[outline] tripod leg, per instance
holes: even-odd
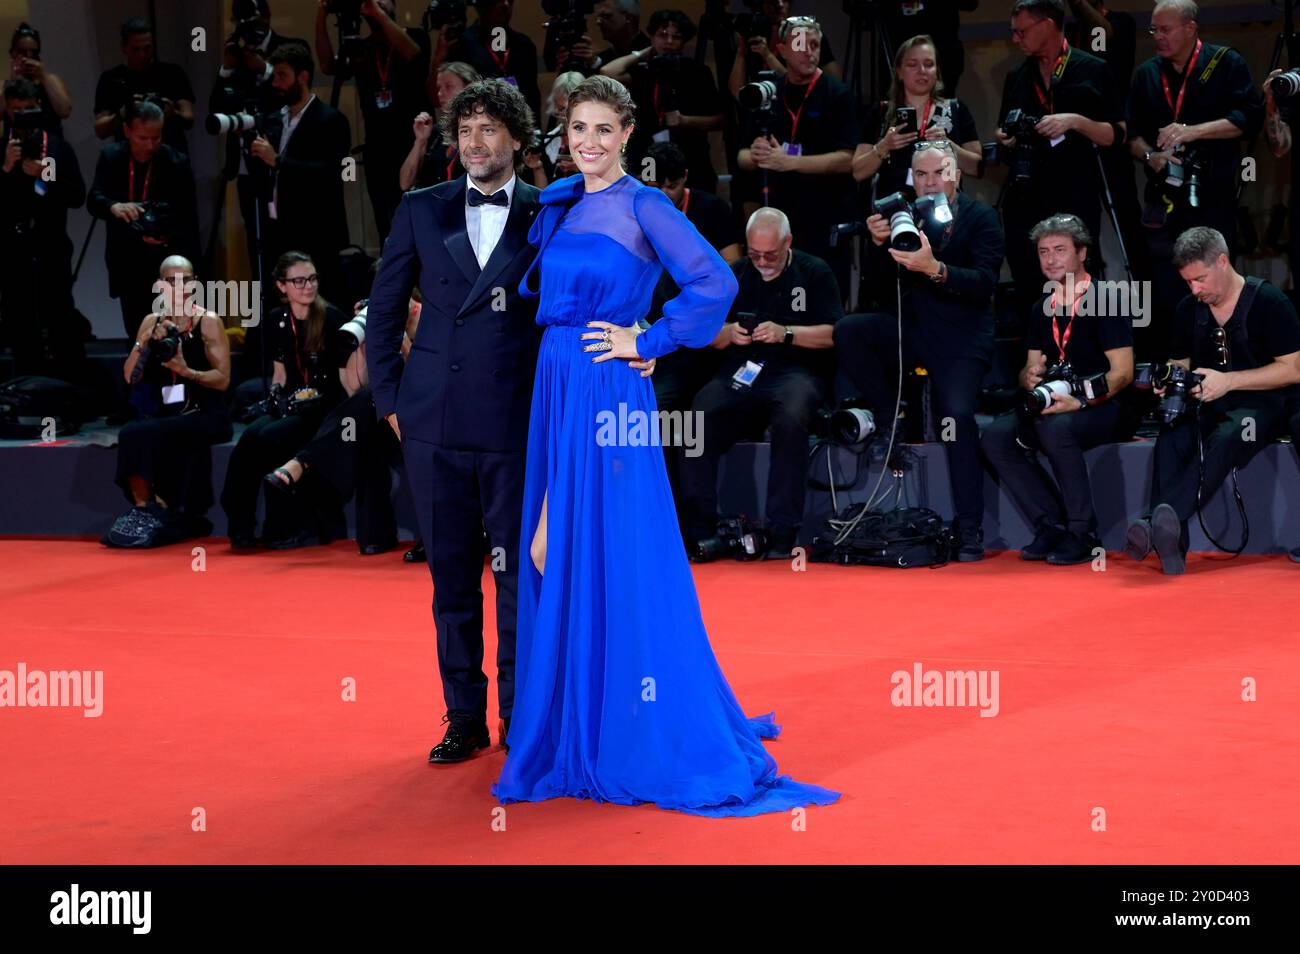
[[[1093,148],[1099,171],[1103,188],[1102,195],[1120,249],[1122,262],[1129,281],[1133,282],[1133,275],[1127,250],[1117,213],[1114,204],[1100,148],[1094,144]],[[1096,240],[1100,248],[1100,236],[1096,236]]]

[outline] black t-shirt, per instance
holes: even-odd
[[[1246,294],[1244,287],[1233,314],[1223,326],[1228,335],[1229,364],[1225,367],[1219,363],[1219,352],[1211,337],[1215,320],[1209,308],[1191,295],[1184,297],[1177,306],[1170,346],[1170,357],[1176,359],[1191,358],[1192,367],[1208,367],[1223,370],[1248,370],[1266,366],[1278,357],[1300,351],[1300,321],[1293,305],[1282,291],[1267,281],[1261,281],[1249,309],[1243,318],[1241,306]]]
[[[506,28],[505,51],[490,50],[482,38],[482,25],[476,22],[465,30],[461,37],[448,51],[446,62],[458,61],[470,64],[485,78],[511,78],[532,109],[535,117],[539,116],[541,108],[540,88],[538,82],[539,63],[536,45],[528,36],[511,28]]]
[[[425,81],[428,75],[429,51],[429,36],[421,30],[409,28],[405,32],[420,48],[420,53],[410,61],[404,60],[391,46],[382,55],[375,39],[370,39],[355,74],[358,97],[364,121],[367,146],[367,162],[374,162],[377,157],[387,166],[399,165],[414,141],[413,120],[417,114],[428,109]]]
[[[919,126],[924,121],[926,129],[938,127],[946,130],[950,140],[958,144],[979,140],[973,113],[963,102],[953,99],[941,99],[933,105],[927,118],[923,109],[918,111],[917,120]],[[875,196],[880,197],[907,188],[910,195],[914,196],[908,181],[915,144],[888,153],[876,176]],[[875,143],[886,135],[886,117],[887,103],[879,103],[872,110],[867,127]]]
[[[1200,140],[1190,146],[1202,164],[1200,179],[1202,192],[1219,196],[1222,202],[1234,197],[1240,167],[1242,139],[1248,140],[1259,130],[1264,114],[1264,95],[1253,81],[1246,61],[1235,50],[1206,43],[1193,64],[1189,59],[1187,87],[1177,121],[1192,125],[1225,118],[1244,131],[1241,139]],[[1129,138],[1143,137],[1152,149],[1157,149],[1158,130],[1175,121],[1173,104],[1177,104],[1184,79],[1165,58],[1152,57],[1137,68],[1127,106]],[[1169,98],[1165,95],[1162,75],[1169,86]],[[1204,74],[1218,57],[1207,80]]]
[[[98,81],[94,99],[94,113],[118,112],[138,95],[156,94],[176,102],[184,100],[194,103],[195,95],[187,75],[179,65],[155,61],[143,70],[131,71],[123,63],[104,72]],[[176,120],[165,124],[163,142],[183,153],[189,152],[185,131]],[[124,138],[120,125],[114,136],[119,142]]]
[[[723,109],[713,74],[705,65],[687,57],[668,59],[655,57],[639,63],[632,68],[627,85],[635,102],[637,123],[628,145],[629,168],[640,171],[642,158],[657,134],[667,129],[670,141],[678,145],[685,153],[692,180],[704,189],[713,190],[718,179],[711,163],[708,133],[702,130],[665,126],[662,116],[673,109],[685,116],[709,116],[722,113]]]
[[[765,281],[747,256],[730,265],[740,286],[727,320],[736,322],[738,313],[751,312],[758,315],[758,321],[770,320],[782,325],[810,326],[836,323],[843,315],[840,291],[833,272],[823,260],[795,249],[790,262],[778,277],[770,282]],[[729,377],[748,360],[763,362],[766,370],[798,364],[825,378],[833,371],[833,349],[808,349],[777,343],[727,347],[720,373]],[[795,311],[796,289],[801,290],[802,310]]]
[[[1067,39],[1072,46],[1079,46],[1104,60],[1111,71],[1121,96],[1127,97],[1136,60],[1137,24],[1131,14],[1107,9],[1103,16],[1113,27],[1114,37],[1095,39],[1090,29],[1081,43],[1079,39],[1079,21],[1072,21],[1066,26],[1065,33]]]
[[[1037,58],[1027,58],[1006,77],[998,118],[998,128],[1004,128],[1008,112],[1018,108],[1031,117],[1041,118],[1051,113],[1078,113],[1096,122],[1119,123],[1124,119],[1123,104],[1111,72],[1103,60],[1071,45],[1056,62],[1056,72],[1051,76],[1051,90],[1044,90]],[[1092,142],[1080,132],[1070,131],[1054,146],[1042,136],[1033,136],[1034,161],[1032,178],[1028,184],[1014,187],[1012,191],[1045,196],[1062,193],[1095,195],[1099,187],[1098,169]]]
[[[1071,309],[1065,300],[1068,286],[1057,299],[1062,303],[1053,311],[1050,295],[1044,295],[1035,305],[1029,317],[1026,341],[1027,349],[1041,351],[1049,367],[1062,360],[1057,338],[1065,342],[1065,358],[1079,376],[1091,376],[1109,371],[1111,366],[1105,352],[1133,345],[1131,319],[1117,315],[1097,314],[1100,295],[1081,301],[1071,321]]]
[[[291,319],[289,310],[285,307],[278,308],[271,315],[274,360],[279,361],[286,369],[286,390],[291,391],[306,386],[317,387],[327,398],[340,396],[343,390],[337,373],[340,365],[336,333],[347,320],[342,310],[331,304],[326,306],[325,325],[320,348],[313,352],[306,351],[306,328],[304,323]]]

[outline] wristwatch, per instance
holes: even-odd
[[[784,344],[788,346],[793,344],[794,338],[793,328],[790,324],[783,327],[785,332],[784,339]]]
[[[1143,157],[1144,164],[1149,165],[1151,159],[1153,154],[1151,150],[1146,150]]]
[[[933,275],[929,275],[928,278],[933,282],[938,283],[946,281],[947,272],[947,268],[946,264],[940,261],[938,270]]]

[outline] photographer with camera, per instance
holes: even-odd
[[[212,523],[205,517],[213,502],[211,446],[230,440],[232,429],[223,395],[230,385],[230,352],[227,334],[219,316],[200,308],[193,298],[195,274],[189,259],[170,255],[157,271],[155,309],[142,322],[122,373],[131,390],[131,402],[140,414],[119,431],[115,481],[134,506],[117,520],[101,541],[109,546],[150,547],[211,533]]]
[[[27,23],[21,23],[15,30],[11,39],[10,55],[11,59],[11,78],[27,80],[33,84],[37,92],[37,102],[43,116],[42,127],[55,136],[63,138],[62,121],[72,114],[72,101],[65,84],[59,76],[46,70],[42,61],[40,33]]]
[[[85,352],[80,330],[74,327],[71,269],[73,246],[67,234],[67,213],[85,203],[86,189],[74,150],[61,138],[42,127],[43,116],[35,84],[25,79],[10,79],[4,85],[4,147],[3,174],[0,178],[0,300],[3,304],[3,322],[13,349],[16,375],[47,374],[58,378],[69,374]]]
[[[913,185],[919,200],[911,207],[899,193],[879,199],[866,223],[878,256],[884,249],[896,264],[900,294],[902,366],[899,362],[899,313],[867,313],[846,316],[836,327],[834,341],[840,369],[879,422],[892,422],[888,428],[877,425],[878,440],[890,441],[900,375],[922,363],[927,371],[936,418],[952,422],[952,440],[944,440],[955,510],[954,530],[960,541],[959,561],[983,559],[983,473],[980,462],[975,411],[981,384],[990,367],[993,349],[992,297],[1003,257],[1003,237],[994,210],[959,191],[961,172],[953,146],[947,141],[918,142],[912,160]],[[876,274],[886,273],[887,268],[871,266]]]
[[[456,145],[447,142],[443,135],[441,120],[449,103],[462,89],[481,78],[473,68],[464,63],[450,62],[441,65],[437,71],[436,94],[433,114],[422,112],[416,116],[413,125],[414,142],[401,167],[399,174],[399,184],[403,192],[416,188],[425,188],[441,182],[449,181],[465,173]]]
[[[964,103],[942,96],[945,86],[934,40],[927,35],[919,35],[902,42],[894,58],[894,72],[888,103],[876,105],[868,126],[881,136],[880,141],[859,144],[853,156],[852,168],[854,179],[859,183],[875,175],[873,195],[882,196],[911,188],[911,161],[914,145],[919,139],[948,141],[953,144],[960,169],[967,175],[979,177],[983,170],[982,148],[972,113]]]
[[[576,173],[577,167],[569,149],[566,117],[568,96],[586,78],[581,72],[571,71],[556,75],[545,103],[545,115],[539,118],[538,138],[534,144],[524,150],[522,156],[523,165],[531,175],[531,184],[541,190],[552,182]]]
[[[1164,422],[1155,446],[1150,516],[1130,525],[1125,551],[1139,562],[1155,549],[1165,574],[1182,574],[1189,543],[1188,520],[1221,486],[1231,471],[1244,467],[1287,424],[1287,402],[1300,378],[1300,319],[1286,295],[1265,280],[1241,276],[1232,266],[1225,237],[1216,230],[1201,226],[1185,231],[1175,242],[1172,261],[1191,292],[1177,306],[1169,349],[1170,363],[1153,373]]]
[[[220,502],[227,516],[229,537],[234,550],[255,547],[255,523],[258,491],[274,468],[300,451],[316,433],[328,411],[343,399],[344,391],[338,370],[339,331],[348,319],[319,293],[320,275],[311,256],[300,251],[285,252],[276,263],[273,276],[284,305],[270,313],[266,321],[273,357],[271,393],[246,411],[247,428],[242,432],[230,459]],[[294,548],[342,536],[341,512],[316,513],[295,495],[267,492],[263,537],[266,546],[276,549]]]
[[[954,96],[965,65],[964,49],[959,36],[960,26],[960,12],[976,10],[979,0],[882,0],[872,5],[891,42],[898,43],[903,38],[923,34],[932,37],[936,44],[937,57],[944,67],[947,90]]]
[[[1029,235],[1036,245],[1043,276],[1050,287],[1029,315],[1026,364],[1020,375],[1020,385],[1027,393],[1024,405],[996,419],[983,433],[981,444],[985,457],[1034,530],[1034,540],[1020,551],[1021,559],[1066,566],[1089,562],[1100,544],[1084,452],[1098,445],[1130,439],[1138,422],[1117,397],[1134,379],[1131,317],[1098,313],[1095,303],[1105,299],[1091,294],[1086,255],[1094,240],[1077,215],[1052,216],[1036,225]],[[1037,460],[1039,451],[1050,461],[1055,484]]]
[[[194,176],[187,156],[164,144],[164,111],[151,100],[134,100],[126,106],[124,128],[126,141],[107,145],[101,151],[86,206],[90,214],[107,222],[105,253],[110,295],[119,300],[127,336],[134,339],[144,317],[150,313],[153,295],[151,290],[162,261],[170,255],[198,257],[197,217]]]
[[[1293,226],[1289,229],[1287,252],[1294,288],[1300,275],[1300,229],[1293,224],[1300,220],[1300,150],[1294,149],[1292,129],[1300,120],[1300,70],[1287,70],[1275,69],[1267,77],[1262,86],[1265,102],[1265,133],[1274,155],[1277,159],[1290,155],[1290,182],[1288,205],[1288,217]]]
[[[164,115],[163,142],[181,154],[190,153],[186,133],[193,126],[195,96],[189,79],[180,65],[159,62],[155,58],[154,36],[149,22],[143,18],[133,18],[124,22],[120,30],[121,50],[126,62],[104,72],[99,78],[94,98],[95,132],[98,139],[122,138],[128,107],[133,103],[148,100],[158,107]]]
[[[790,220],[781,210],[762,207],[751,216],[746,227],[747,257],[731,265],[740,287],[727,321],[711,345],[723,352],[717,372],[695,397],[692,407],[706,436],[698,456],[684,455],[679,466],[688,527],[687,543],[695,542],[692,558],[702,563],[718,556],[717,474],[721,456],[748,433],[770,426],[771,451],[766,504],[768,558],[789,558],[803,519],[809,438],[816,412],[826,399],[833,371],[832,332],[843,313],[839,289],[827,264],[793,247]]]
[[[1235,249],[1237,192],[1241,179],[1241,142],[1255,136],[1264,117],[1264,101],[1244,58],[1229,47],[1207,43],[1199,37],[1197,5],[1191,0],[1160,0],[1152,15],[1151,30],[1157,54],[1137,68],[1128,102],[1131,155],[1147,168],[1144,222],[1151,265],[1155,319],[1141,343],[1149,336],[1152,357],[1164,358],[1174,308],[1184,292],[1171,255],[1175,238],[1196,225],[1217,229]]]
[[[770,72],[776,77],[784,76],[787,71],[786,63],[778,53],[781,25],[791,14],[792,0],[743,0],[748,10],[735,15],[733,19],[735,49],[744,53],[734,57],[727,85],[733,99],[738,96],[740,89],[748,83],[761,79],[760,74]],[[842,81],[842,74],[830,43],[825,43],[820,52],[819,64],[826,73]]]
[[[682,149],[701,189],[716,190],[717,174],[712,165],[708,132],[723,129],[724,117],[713,73],[702,63],[683,54],[683,47],[695,37],[695,24],[681,10],[660,10],[651,15],[648,26],[653,41],[649,47],[616,59],[602,67],[600,72],[621,81],[632,94],[637,110],[638,122],[627,146],[627,166],[638,178],[645,174],[643,159],[652,142],[673,142]]]
[[[380,243],[387,236],[396,207],[401,198],[400,173],[403,159],[414,141],[412,125],[417,115],[427,110],[426,84],[430,56],[428,35],[418,28],[402,28],[396,21],[396,0],[319,0],[316,21],[316,47],[322,74],[333,77],[339,70],[355,78],[366,143],[362,152],[362,164]],[[345,46],[337,58],[330,38],[327,16],[331,11],[367,21],[371,32],[351,50]]]
[[[785,211],[801,251],[828,262],[834,272],[843,298],[848,296],[850,246],[846,243],[831,244],[831,232],[837,223],[856,217],[856,186],[851,174],[853,152],[859,140],[856,106],[848,87],[820,69],[822,29],[815,19],[796,16],[781,23],[778,51],[788,65],[788,73],[774,82],[768,80],[742,88],[740,100],[748,115],[750,145],[740,150],[736,161],[742,170],[755,173],[760,189],[765,180],[768,192],[759,195],[761,203]]]
[[[1027,59],[1008,75],[1004,85],[996,137],[1008,155],[1012,170],[1002,205],[1007,252],[1020,314],[1028,314],[1041,286],[1037,252],[1028,236],[1032,227],[1053,213],[1078,215],[1096,241],[1100,236],[1103,191],[1096,147],[1106,148],[1125,139],[1123,106],[1112,74],[1103,60],[1067,42],[1063,36],[1064,0],[1015,0],[1011,15],[1012,39]],[[1098,278],[1103,273],[1098,247],[1093,247],[1090,265]]]
[[[265,127],[248,150],[259,166],[257,175],[266,177],[268,230],[263,239],[269,263],[290,250],[306,252],[320,270],[321,294],[332,299],[344,295],[340,251],[350,243],[341,164],[349,154],[351,142],[350,126],[345,116],[316,97],[311,90],[314,71],[310,50],[302,44],[290,43],[280,47],[268,58],[273,70],[272,81],[283,108],[265,118]]]
[[[594,72],[606,63],[635,51],[646,48],[652,42],[640,29],[640,0],[598,0],[594,7],[594,17],[603,41],[610,45],[595,53],[594,58],[584,64],[587,70]],[[579,48],[575,46],[574,53],[580,53]]]
[[[528,36],[509,27],[515,0],[474,0],[477,17],[476,22],[467,27],[459,39],[440,57],[437,49],[433,56],[433,68],[445,61],[457,61],[469,64],[484,78],[502,78],[519,90],[536,116],[540,115],[541,97],[538,78],[539,62],[536,45]],[[559,6],[567,6],[566,0],[559,0]],[[556,0],[543,0],[544,4],[552,4]]]

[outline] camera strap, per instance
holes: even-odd
[[[1054,87],[1062,78],[1072,53],[1072,49],[1067,41],[1063,36],[1062,43],[1062,51],[1058,56],[1052,73],[1052,77],[1046,94],[1042,88],[1039,75],[1036,71],[1032,78],[1033,87],[1040,102],[1049,114],[1054,112]]]
[[[1195,47],[1183,72],[1183,77],[1176,103],[1173,98],[1168,79],[1163,70],[1159,71],[1165,98],[1172,112],[1173,122],[1177,122],[1189,82],[1197,60],[1203,48],[1203,41],[1198,39]],[[1213,69],[1213,62],[1209,68]],[[1206,77],[1210,71],[1207,69]]]
[[[133,203],[137,201],[135,197],[135,171],[136,161],[128,155],[129,171],[129,192],[128,201]],[[147,165],[141,195],[139,201],[143,202],[147,201],[148,191],[151,179],[153,162],[152,158]]]

